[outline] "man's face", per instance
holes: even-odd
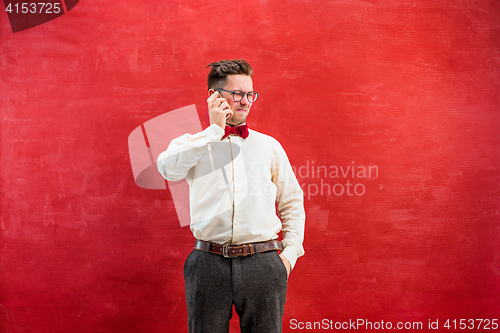
[[[226,124],[233,126],[236,126],[245,123],[247,117],[250,110],[252,104],[248,102],[247,95],[240,102],[235,102],[230,92],[220,91],[220,95],[228,101],[230,107],[234,114],[226,120]],[[230,91],[240,90],[246,92],[253,91],[253,82],[251,77],[246,75],[230,75],[226,77],[228,82],[227,82],[226,86],[222,89]]]

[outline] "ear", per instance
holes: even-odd
[[[208,97],[210,97],[215,91],[215,89],[209,89],[208,92]]]

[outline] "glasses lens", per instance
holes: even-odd
[[[239,102],[240,101],[244,98],[245,94],[246,93],[240,90],[237,90],[233,92],[233,98],[235,102]]]
[[[248,92],[247,95],[247,97],[250,103],[251,103],[255,102],[258,96],[258,93],[254,92]]]

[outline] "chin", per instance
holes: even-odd
[[[246,119],[246,117],[242,118],[244,119],[228,119],[228,121],[226,123],[231,126],[237,126],[242,124],[245,123]]]

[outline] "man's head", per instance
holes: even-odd
[[[242,60],[223,60],[209,64],[207,67],[211,67],[207,80],[208,90],[208,95],[213,94],[215,90],[219,91],[222,97],[226,99],[233,113],[226,121],[227,124],[233,126],[243,124],[246,120],[252,104],[248,99],[250,97],[246,94],[240,101],[234,101],[240,99],[243,93],[253,92],[253,80],[252,82],[253,71],[251,67],[246,61]],[[234,94],[231,92],[238,91]],[[217,89],[227,90],[222,91]]]
[[[249,64],[245,60],[241,59],[242,60],[223,60],[209,64],[207,67],[211,67],[207,80],[208,90],[217,88],[224,89],[224,88],[228,82],[227,77],[230,75],[245,75],[251,77],[253,76],[253,70]]]

